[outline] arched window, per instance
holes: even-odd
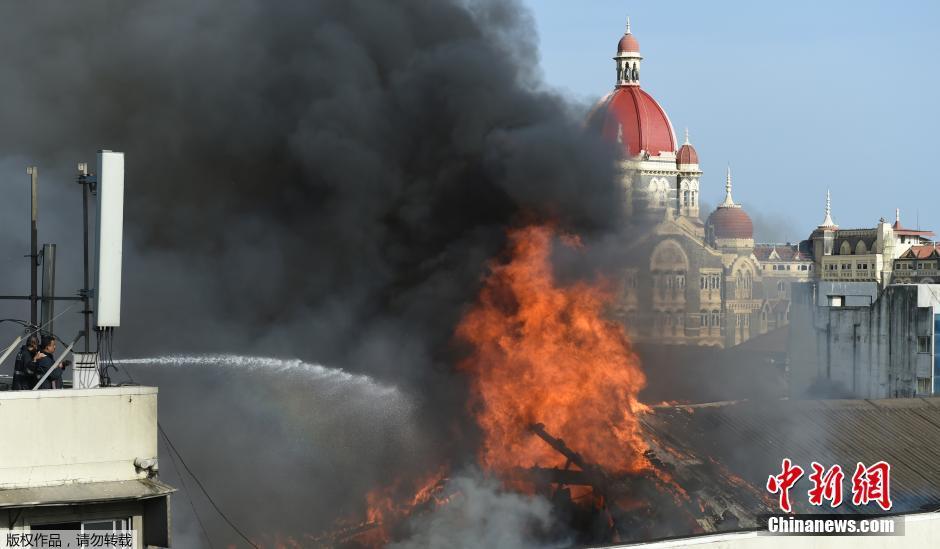
[[[868,253],[867,247],[864,241],[863,240],[859,240],[856,246],[855,250],[855,254],[858,255],[864,255]]]
[[[840,255],[851,255],[851,246],[848,241],[843,241],[840,247]]]

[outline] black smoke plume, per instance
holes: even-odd
[[[583,109],[546,88],[540,78],[533,20],[517,1],[495,0],[324,0],[271,2],[256,0],[133,2],[94,0],[78,3],[7,3],[0,6],[1,19],[12,23],[0,35],[0,146],[6,166],[25,160],[43,167],[43,195],[78,196],[70,168],[103,147],[127,154],[125,308],[116,351],[126,356],[186,352],[231,352],[300,357],[368,374],[398,387],[418,404],[413,416],[430,442],[426,447],[428,462],[461,453],[463,389],[452,373],[452,330],[464,306],[473,300],[487,259],[500,252],[507,227],[520,222],[553,220],[565,229],[589,236],[619,227],[622,201],[610,151],[581,131]],[[265,388],[253,376],[242,384],[223,372],[160,376],[162,405],[181,428],[198,424],[198,438],[216,433],[263,441],[265,421],[227,422],[227,407],[249,417],[260,399],[277,399],[285,387]],[[348,480],[347,501],[358,501],[362,488],[392,473],[377,460],[356,460],[375,448],[363,443],[329,473],[314,468],[298,478],[295,463],[270,462],[268,484],[310,486],[301,496],[265,503],[285,511],[281,521],[314,530],[334,517],[312,515],[305,502],[318,501],[319,475]],[[244,476],[234,456],[192,441],[186,445],[202,470]],[[44,217],[43,240],[75,242],[74,213]],[[257,533],[279,514],[250,512],[250,497],[234,497],[235,515]],[[192,393],[202,417],[186,418],[179,395]],[[312,390],[308,414],[319,414],[325,405]],[[22,211],[19,199],[3,206],[4,216]],[[402,443],[388,442],[375,455],[388,456]],[[3,252],[19,258],[23,240]],[[324,514],[344,506],[321,505],[313,509]],[[340,497],[343,482],[321,499]],[[13,196],[23,189],[4,183]]]

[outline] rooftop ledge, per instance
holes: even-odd
[[[156,395],[158,391],[157,387],[133,385],[128,386],[106,387],[90,389],[55,389],[20,391],[0,391],[0,401],[24,399],[84,398],[123,395]],[[2,409],[0,411],[0,424],[3,420]]]

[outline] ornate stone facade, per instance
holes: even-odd
[[[756,256],[752,222],[742,207],[733,201],[730,167],[725,181],[726,199],[703,223],[700,217],[701,170],[698,155],[686,134],[684,144],[678,148],[672,124],[663,108],[640,87],[640,46],[629,28],[619,43],[615,59],[617,76],[615,89],[602,99],[589,116],[588,127],[616,144],[621,152],[620,166],[631,227],[622,242],[628,268],[624,274],[622,292],[616,311],[636,341],[678,345],[733,346],[787,323],[789,307],[788,282],[810,276],[808,270],[776,270],[768,276],[768,266],[788,262],[781,260],[781,252],[792,262],[812,264],[810,258],[787,252],[790,244],[768,245],[782,251]],[[787,284],[787,291],[777,290],[780,283]]]

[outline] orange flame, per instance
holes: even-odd
[[[471,376],[472,410],[485,436],[479,458],[484,468],[504,474],[515,467],[564,466],[565,458],[527,430],[532,423],[543,423],[548,432],[564,441],[587,460],[612,473],[636,472],[649,466],[642,453],[646,450],[636,413],[646,408],[636,399],[646,380],[623,327],[604,315],[614,296],[603,284],[593,285],[581,282],[564,288],[556,284],[550,259],[554,230],[545,226],[532,226],[509,232],[511,259],[507,264],[492,264],[478,303],[463,317],[456,335],[471,344],[474,352],[458,366]],[[577,239],[562,238],[563,244],[577,246]]]
[[[376,547],[387,544],[390,540],[390,528],[404,520],[417,509],[427,505],[433,506],[447,504],[448,498],[444,493],[444,484],[447,468],[443,467],[412,485],[412,490],[405,490],[402,486],[402,477],[398,478],[388,485],[372,490],[366,495],[367,511],[365,524],[373,527],[353,536],[359,544]],[[410,500],[403,502],[399,495],[404,491],[414,493]]]

